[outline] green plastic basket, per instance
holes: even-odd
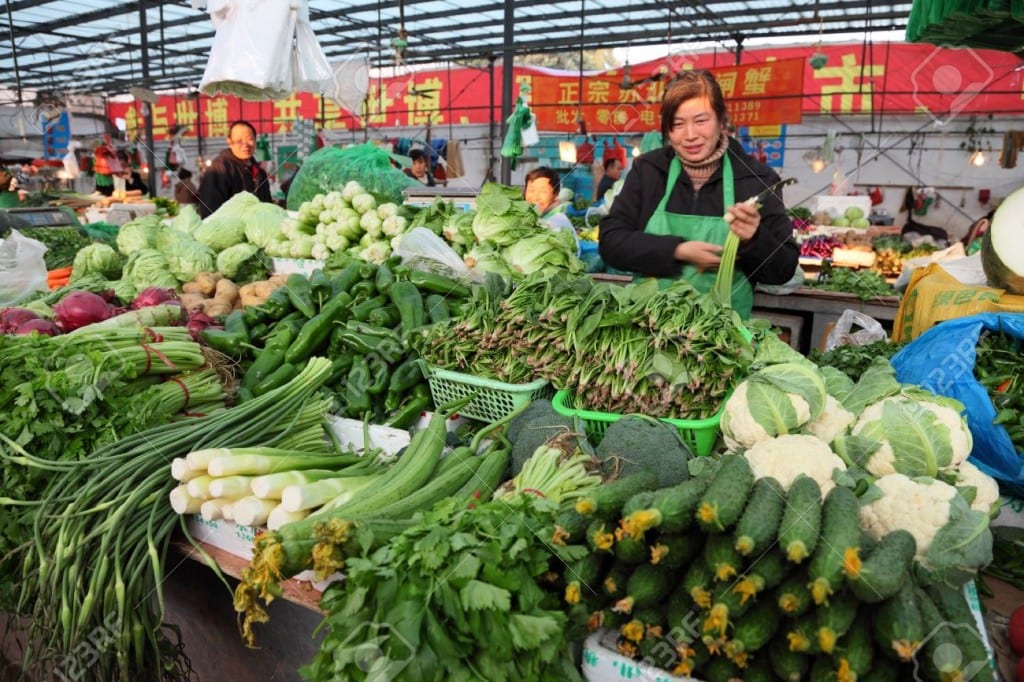
[[[551,397],[554,391],[547,380],[543,379],[524,384],[511,384],[489,379],[479,378],[472,375],[445,370],[424,362],[421,364],[423,372],[428,381],[434,403],[438,406],[463,398],[474,393],[478,394],[469,404],[459,410],[459,414],[464,417],[489,423],[500,420],[522,405],[539,399]]]
[[[558,414],[577,418],[582,421],[588,437],[595,445],[600,442],[609,425],[619,420],[625,415],[595,411],[576,407],[574,394],[567,390],[558,390],[552,399],[552,407]],[[725,402],[716,414],[709,418],[694,420],[664,418],[660,420],[670,424],[677,428],[683,440],[698,457],[710,455],[718,438],[720,421]]]

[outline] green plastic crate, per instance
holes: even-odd
[[[474,393],[478,394],[469,404],[459,410],[459,414],[464,417],[489,423],[500,420],[522,405],[539,399],[551,397],[554,392],[548,381],[544,379],[524,384],[511,384],[439,368],[424,362],[421,368],[428,381],[433,401],[438,406],[463,398]]]
[[[698,457],[710,455],[718,438],[720,421],[725,402],[716,414],[708,418],[697,420],[662,418],[661,421],[671,424],[677,428],[683,440]],[[609,425],[621,419],[624,415],[601,412],[576,407],[574,395],[567,390],[558,390],[552,399],[552,407],[558,414],[577,418],[583,422],[587,435],[595,444],[599,443]]]

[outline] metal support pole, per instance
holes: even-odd
[[[147,181],[150,196],[156,197],[156,185],[158,176],[154,150],[153,127],[153,108],[156,103],[147,103],[148,114],[145,118],[145,128],[146,138],[145,153],[146,163],[149,170]],[[140,49],[142,76],[142,86],[149,88],[149,71],[147,7],[147,0],[139,0]]]
[[[489,123],[488,146],[488,161],[486,177],[487,181],[495,181],[494,168],[497,159],[495,153],[496,116],[495,105],[495,67],[496,55],[489,55],[489,65],[488,69],[489,77]]]
[[[504,0],[504,30],[502,88],[501,139],[503,143],[508,127],[507,121],[513,110],[513,94],[515,82],[514,75],[514,0]],[[511,185],[511,167],[509,158],[502,157],[501,164],[501,183],[505,185]]]

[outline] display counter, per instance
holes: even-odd
[[[846,309],[857,310],[879,321],[890,330],[899,308],[900,297],[896,295],[874,298],[864,301],[854,294],[826,291],[817,289],[801,288],[788,295],[778,295],[755,292],[752,316],[768,319],[780,327],[786,323],[793,337],[792,345],[805,354],[812,348],[820,348],[829,329]]]

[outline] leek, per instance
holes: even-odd
[[[265,500],[252,496],[247,496],[233,503],[232,508],[234,520],[238,525],[249,526],[260,526],[266,523],[268,516],[272,509],[279,505],[275,500]]]
[[[279,472],[255,477],[250,483],[252,494],[258,498],[280,500],[284,489],[289,486],[299,486],[330,478],[336,478],[340,475],[337,471],[321,469],[297,470]]]
[[[311,513],[307,510],[292,512],[286,510],[279,504],[269,513],[266,523],[268,530],[275,531],[287,524],[299,521],[307,517]]]
[[[169,497],[171,505],[175,512],[182,515],[187,514],[194,514],[199,512],[203,501],[190,495],[187,489],[187,485],[182,484],[171,490]]]
[[[285,471],[344,466],[351,463],[350,459],[336,455],[316,455],[282,450],[280,454],[233,454],[229,456],[220,456],[208,461],[207,472],[216,477],[239,475],[262,475]]]
[[[293,485],[285,487],[282,492],[281,505],[285,510],[293,512],[317,508],[329,503],[332,507],[349,501],[358,493],[380,478],[380,474],[358,477],[339,477],[321,480],[304,485]]]
[[[250,483],[253,477],[243,476],[228,476],[211,480],[208,487],[209,497],[234,498],[240,498],[250,495]]]
[[[214,479],[214,477],[204,474],[189,481],[186,485],[187,492],[192,497],[202,500],[206,500],[218,496],[210,494],[209,486]]]

